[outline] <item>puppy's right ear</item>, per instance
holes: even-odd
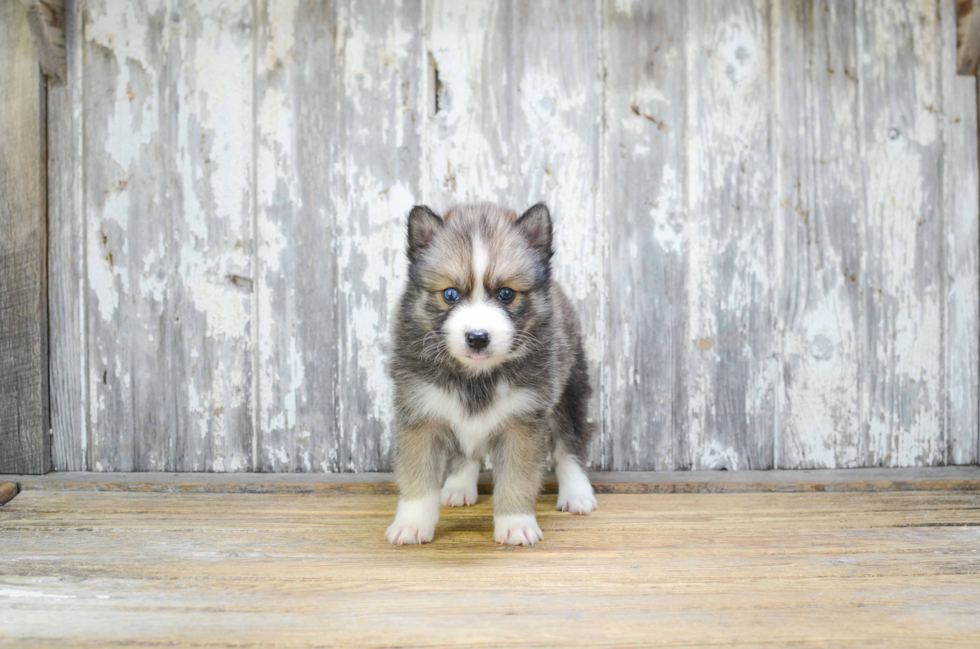
[[[408,256],[412,262],[416,261],[423,251],[431,244],[438,229],[442,227],[443,223],[439,216],[434,213],[428,206],[414,206],[411,211],[408,220]]]

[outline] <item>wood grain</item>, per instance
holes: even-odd
[[[512,182],[508,201],[517,211],[544,200],[553,214],[555,255],[552,260],[555,277],[577,308],[594,392],[589,417],[597,430],[603,429],[599,421],[605,409],[601,389],[606,330],[606,303],[602,297],[608,285],[606,270],[607,215],[603,212],[601,195],[602,157],[601,148],[603,72],[602,67],[602,19],[591,3],[570,3],[553,0],[532,3],[510,0],[512,19],[507,74],[514,84],[509,95],[512,128],[510,149],[519,161],[518,182]],[[597,438],[593,446],[592,465],[599,468],[613,461],[605,456],[605,442]]]
[[[697,469],[756,469],[773,467],[777,346],[774,315],[772,190],[773,183],[770,5],[757,0],[719,3],[694,3],[687,5],[687,122],[686,155],[689,172],[685,183],[689,220],[688,300],[689,338],[693,347],[685,378],[688,386],[690,466]]]
[[[337,314],[338,286],[334,224],[343,207],[342,190],[344,152],[340,140],[340,108],[342,88],[339,77],[342,33],[334,5],[325,3],[259,2],[256,11],[256,122],[254,155],[256,275],[255,349],[256,443],[252,460],[253,469],[264,471],[341,471],[349,468],[340,458],[342,446],[337,419]]]
[[[773,4],[775,82],[778,99],[774,145],[776,160],[775,255],[780,366],[775,466],[798,468],[852,467],[865,465],[867,450],[861,422],[861,346],[863,321],[861,269],[864,203],[860,142],[857,70],[859,52],[855,29],[855,7],[851,1],[816,3],[806,1]]]
[[[431,23],[427,39],[431,65],[428,92],[432,95],[423,124],[423,152],[427,172],[423,180],[423,195],[438,211],[462,201],[497,200],[519,211],[538,201],[547,201],[554,220],[557,253],[554,260],[555,275],[578,308],[585,335],[586,352],[597,389],[602,379],[600,371],[604,354],[605,302],[599,298],[605,287],[605,220],[600,201],[601,163],[599,151],[602,124],[601,17],[588,3],[530,3],[513,1],[435,2],[428,8]],[[603,467],[606,443],[598,439],[593,464]],[[597,398],[590,415],[597,422],[604,408]]]
[[[50,468],[50,448],[48,434],[48,377],[46,255],[46,108],[43,79],[31,40],[26,8],[19,1],[0,4],[0,121],[0,250],[0,472],[43,473]]]
[[[148,2],[127,4],[124,8],[90,6],[86,12],[84,138],[97,146],[84,146],[87,243],[90,423],[89,468],[96,470],[233,470],[248,467],[251,459],[250,347],[251,207],[251,21],[249,6],[217,6],[211,14],[191,3],[175,7]]]
[[[252,189],[253,134],[252,5],[248,3],[216,3],[181,2],[179,20],[169,19],[171,57],[166,64],[169,94],[166,115],[172,126],[165,152],[172,181],[170,300],[173,311],[165,330],[172,346],[167,356],[160,359],[172,376],[170,387],[175,410],[172,429],[146,421],[136,435],[146,461],[158,467],[170,463],[177,471],[238,471],[250,469],[253,442],[252,379],[253,200]]]
[[[0,577],[0,635],[0,642],[83,646],[176,644],[311,646],[659,646],[729,644],[974,646],[980,625],[980,557],[975,553],[980,494],[947,492],[840,494],[599,495],[599,511],[585,518],[553,511],[553,497],[542,497],[537,509],[545,540],[535,548],[504,549],[492,544],[490,502],[444,512],[432,545],[395,549],[382,539],[396,502],[393,496],[111,494],[25,491],[0,511],[0,532],[6,541]]]
[[[139,1],[120,6],[104,2],[87,3],[81,28],[84,86],[81,93],[83,190],[86,248],[85,254],[87,355],[88,469],[97,471],[174,470],[181,460],[176,453],[177,384],[190,377],[175,375],[176,354],[173,325],[179,316],[174,295],[176,247],[173,221],[177,198],[174,191],[173,141],[176,136],[172,72],[179,57],[166,3]]]
[[[862,419],[866,426],[867,452],[863,462],[869,466],[935,465],[945,460],[942,384],[942,318],[944,301],[942,279],[943,203],[941,123],[942,89],[939,57],[933,54],[941,47],[938,6],[929,1],[922,8],[891,0],[869,0],[857,12],[857,27],[861,50],[875,56],[862,55],[857,74],[860,91],[859,151],[864,162],[863,179],[866,201],[861,278],[865,327],[862,344]]]
[[[977,148],[977,116],[978,111],[976,79],[959,77],[952,65],[944,63],[952,60],[957,36],[949,20],[942,22],[943,63],[941,67],[943,112],[940,117],[943,136],[943,288],[943,328],[944,344],[943,373],[945,384],[945,461],[950,464],[971,464],[980,461],[980,355],[980,252],[973,242],[980,239],[980,222],[975,211],[980,201],[980,172],[974,152]],[[943,0],[941,16],[952,16],[951,0]]]
[[[690,214],[686,200],[689,168],[685,150],[689,128],[685,101],[687,89],[686,5],[662,2],[630,7],[607,1],[604,6],[605,124],[603,166],[606,237],[608,241],[604,366],[602,389],[603,416],[598,456],[593,461],[600,468],[647,470],[683,469],[692,467],[687,375],[690,356],[699,352],[689,337],[688,278]]]
[[[87,313],[88,301],[86,266],[86,245],[84,197],[84,145],[82,94],[85,82],[80,22],[82,18],[79,3],[69,2],[65,14],[67,77],[65,86],[48,89],[48,174],[48,291],[50,363],[50,403],[52,464],[55,471],[79,471],[87,469],[88,427]]]
[[[505,0],[433,0],[427,7],[426,39],[432,72],[428,88],[433,96],[430,114],[424,122],[426,148],[424,152],[425,180],[423,199],[439,213],[459,202],[486,200],[507,204],[514,198],[517,188],[512,185],[518,177],[521,161],[513,148],[515,103],[517,92],[515,81],[509,73],[513,43],[511,36],[514,30],[514,4]]]
[[[343,55],[340,76],[345,101],[341,104],[338,131],[345,157],[341,207],[335,218],[337,278],[341,289],[337,295],[338,390],[336,407],[339,430],[343,443],[337,458],[342,471],[389,470],[393,435],[392,388],[386,376],[386,346],[391,317],[406,277],[405,220],[412,206],[420,201],[423,170],[419,163],[422,157],[421,130],[422,114],[428,105],[424,93],[429,65],[423,54],[421,1],[386,0],[367,6],[355,5],[342,12]]]

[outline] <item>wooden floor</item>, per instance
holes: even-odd
[[[382,536],[396,506],[394,495],[153,493],[26,489],[0,509],[0,645],[145,646],[467,646],[663,646],[796,644],[905,646],[980,645],[980,493],[971,490],[852,493],[600,494],[600,509],[589,518],[553,512],[554,496],[541,496],[537,513],[546,540],[531,549],[493,546],[489,498],[470,508],[444,511],[434,543],[420,547],[391,547]]]

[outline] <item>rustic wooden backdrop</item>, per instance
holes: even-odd
[[[47,337],[45,233],[45,85],[27,26],[28,9],[20,2],[0,1],[0,473],[44,473],[50,464],[49,447],[44,441],[48,430]]]
[[[595,384],[596,469],[738,469],[930,465],[976,462],[978,450],[978,212],[976,80],[956,75],[954,0],[509,1],[405,0],[332,3],[308,0],[77,0],[67,8],[68,84],[48,95],[52,453],[55,469],[107,471],[387,471],[393,436],[384,347],[393,303],[405,276],[403,222],[411,204],[424,201],[439,210],[457,201],[489,199],[519,208],[546,199],[557,219],[557,274],[580,307]]]

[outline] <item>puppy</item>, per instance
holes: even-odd
[[[585,414],[591,392],[579,327],[571,302],[551,277],[552,222],[546,205],[536,204],[519,217],[512,211],[488,203],[456,206],[441,218],[426,206],[412,208],[408,221],[409,279],[395,314],[390,367],[395,389],[397,436],[395,467],[401,495],[394,521],[386,532],[393,545],[431,542],[441,506],[466,506],[477,502],[477,482],[483,456],[491,457],[494,476],[494,539],[500,544],[531,545],[544,538],[535,517],[535,504],[549,451],[553,454],[559,483],[558,509],[587,515],[597,504],[584,467],[592,431]]]

